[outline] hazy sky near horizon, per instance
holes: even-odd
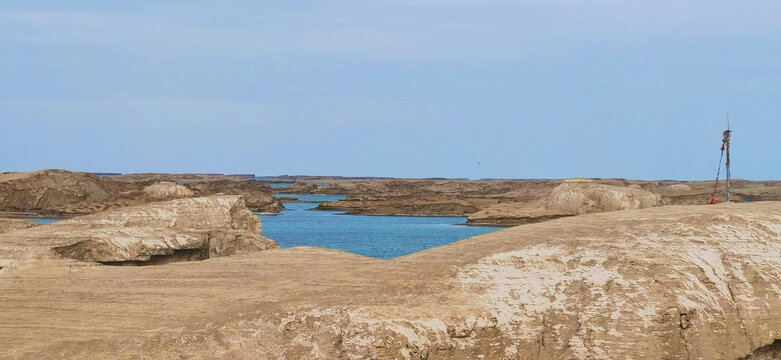
[[[781,179],[781,19],[781,1],[593,1],[551,0],[201,1],[164,2],[47,1],[3,1],[0,10],[0,171],[25,171],[47,168],[102,172],[196,172],[420,177],[521,178],[613,177],[641,179],[713,179],[718,161],[721,134],[729,112],[733,129],[733,175],[740,179]]]

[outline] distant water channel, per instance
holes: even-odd
[[[279,198],[287,197],[291,198],[295,198],[301,201],[318,203],[321,202],[326,202],[337,201],[342,200],[347,198],[343,195],[311,195],[289,194],[275,194],[274,197]]]
[[[418,217],[345,215],[341,212],[309,210],[317,207],[318,203],[285,203],[286,210],[279,215],[259,215],[262,222],[264,236],[277,241],[280,247],[311,246],[334,249],[380,259],[390,259],[458,241],[471,237],[500,230],[496,227],[479,227],[455,226],[466,222],[466,217]],[[342,196],[296,195],[283,194],[276,197],[295,197],[302,201],[335,201],[345,197]]]
[[[27,218],[29,219],[24,219],[27,220],[31,221],[44,225],[54,223],[62,220],[64,219],[48,218]]]

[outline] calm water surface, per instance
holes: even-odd
[[[279,215],[260,215],[264,236],[277,241],[280,247],[285,248],[297,246],[313,246],[338,250],[381,259],[390,259],[498,230],[502,228],[455,226],[467,222],[465,217],[410,217],[342,215],[338,212],[308,210],[318,205],[310,203],[285,203],[286,210]]]
[[[27,218],[29,219],[24,219],[27,220],[32,221],[41,224],[49,224],[63,220],[63,219],[43,218]]]

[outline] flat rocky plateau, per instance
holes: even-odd
[[[772,358],[779,350],[773,342],[781,337],[781,203],[775,202],[710,206],[671,206],[581,215],[518,226],[392,260],[377,260],[336,251],[313,248],[276,249],[153,266],[113,266],[67,258],[52,250],[20,265],[2,270],[0,281],[0,359],[23,359],[536,359],[705,359]],[[0,242],[24,249],[37,233],[54,226],[45,225],[3,233]],[[3,256],[23,256],[24,251],[5,251]],[[238,225],[237,231],[252,231],[251,226]],[[231,206],[238,213],[245,211],[239,206]]]

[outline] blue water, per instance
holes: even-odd
[[[63,219],[43,218],[27,218],[29,219],[24,219],[26,220],[35,222],[41,224],[46,225],[44,224],[49,224],[63,220]]]
[[[273,188],[281,188],[288,187],[292,185],[292,183],[269,183],[267,184]]]
[[[318,206],[312,203],[285,203],[286,210],[279,215],[258,215],[261,219],[264,236],[277,241],[280,247],[285,248],[297,246],[313,246],[334,249],[380,259],[390,259],[502,229],[494,227],[479,227],[455,226],[467,222],[465,217],[410,217],[342,215],[338,212],[306,210]]]
[[[273,196],[277,198],[288,197],[295,198],[301,201],[316,202],[325,202],[344,200],[347,197],[343,195],[311,195],[289,194],[274,194]]]

